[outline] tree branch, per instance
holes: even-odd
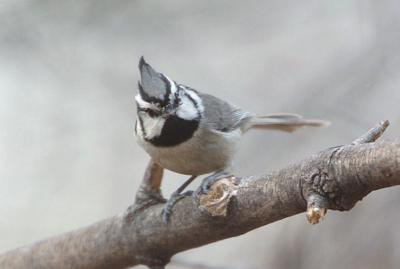
[[[54,237],[0,255],[0,268],[123,268],[143,263],[154,269],[164,267],[176,253],[217,241],[242,234],[256,228],[307,210],[307,217],[311,223],[315,223],[325,214],[326,209],[339,210],[349,210],[371,191],[400,184],[400,142],[373,142],[383,133],[389,122],[382,122],[349,145],[331,148],[320,152],[307,159],[270,174],[246,177],[241,179],[231,178],[221,180],[212,186],[209,194],[184,198],[177,203],[172,214],[169,224],[164,224],[161,217],[163,201],[159,188],[162,176],[162,168],[154,163],[150,163],[134,204],[122,214],[102,221],[87,227]]]

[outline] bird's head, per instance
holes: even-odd
[[[138,83],[139,94],[135,98],[138,109],[138,113],[143,112],[154,118],[159,117],[167,118],[171,114],[173,114],[179,105],[180,99],[179,87],[177,87],[176,83],[163,74],[155,71],[141,56],[139,63],[139,67],[141,79]]]
[[[139,92],[135,98],[137,104],[138,124],[140,133],[146,140],[155,141],[163,134],[163,140],[171,132],[170,129],[177,129],[173,131],[179,132],[184,129],[180,126],[191,124],[191,126],[197,125],[202,111],[200,99],[194,90],[189,90],[183,86],[177,84],[165,75],[156,71],[141,57],[139,63],[139,67],[141,79],[138,84]],[[172,134],[177,137],[176,133]]]

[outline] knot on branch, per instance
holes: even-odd
[[[213,184],[207,194],[201,195],[199,198],[199,208],[204,211],[208,212],[212,216],[221,216],[225,217],[227,214],[228,207],[232,197],[236,196],[237,192],[239,188],[236,182],[234,177],[230,177],[228,178],[224,178],[220,180]]]
[[[340,160],[339,153],[343,148],[343,146],[339,146],[331,149],[330,153],[329,162],[323,168],[319,168],[312,172],[311,176],[304,178],[302,191],[303,196],[307,202],[307,210],[306,217],[311,224],[315,224],[319,222],[319,220],[323,218],[326,213],[327,208],[338,210],[348,210],[352,208],[359,199],[354,195],[351,197],[350,201],[341,199],[344,194],[340,187],[339,180],[340,182],[340,176],[336,174],[335,169],[331,169],[332,165],[337,165]],[[374,142],[380,137],[389,125],[389,122],[386,120],[379,123],[351,143],[351,145],[357,145]],[[364,193],[361,197],[365,196]]]
[[[325,171],[321,169],[317,169],[311,176],[310,178],[306,178],[305,180],[305,184],[306,184],[310,192],[317,194],[323,197],[326,197],[333,201],[337,200],[340,194],[339,191],[339,185],[335,180],[334,178],[330,178],[327,171]]]
[[[305,178],[304,183],[303,190],[303,194],[306,199],[307,203],[307,211],[306,216],[308,221],[312,224],[316,224],[325,216],[327,208],[335,209],[340,207],[340,198],[341,194],[339,185],[335,178],[331,178],[326,170],[321,169],[317,169],[310,177]]]

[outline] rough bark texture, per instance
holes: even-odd
[[[316,223],[325,213],[326,209],[339,210],[349,210],[371,191],[400,184],[400,142],[374,142],[383,132],[389,122],[382,122],[349,145],[331,148],[320,152],[303,161],[271,174],[246,177],[239,180],[231,178],[215,183],[208,195],[199,197],[195,196],[185,198],[178,202],[173,211],[169,224],[164,224],[160,215],[164,201],[159,191],[159,186],[162,176],[162,168],[153,163],[149,165],[134,205],[127,209],[125,213],[102,221],[87,227],[41,241],[0,255],[0,268],[123,268],[139,264],[145,264],[152,268],[163,268],[174,254],[223,239],[239,235],[261,226],[306,211],[310,223]]]

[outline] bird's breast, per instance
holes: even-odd
[[[199,128],[198,127],[191,137],[183,142],[173,146],[165,147],[157,146],[149,141],[146,141],[141,134],[140,127],[137,131],[138,142],[151,157],[154,161],[158,163],[164,168],[178,173],[190,175],[199,175],[213,172],[217,170],[222,169],[230,165],[233,157],[237,150],[241,135],[240,129],[227,133]]]

